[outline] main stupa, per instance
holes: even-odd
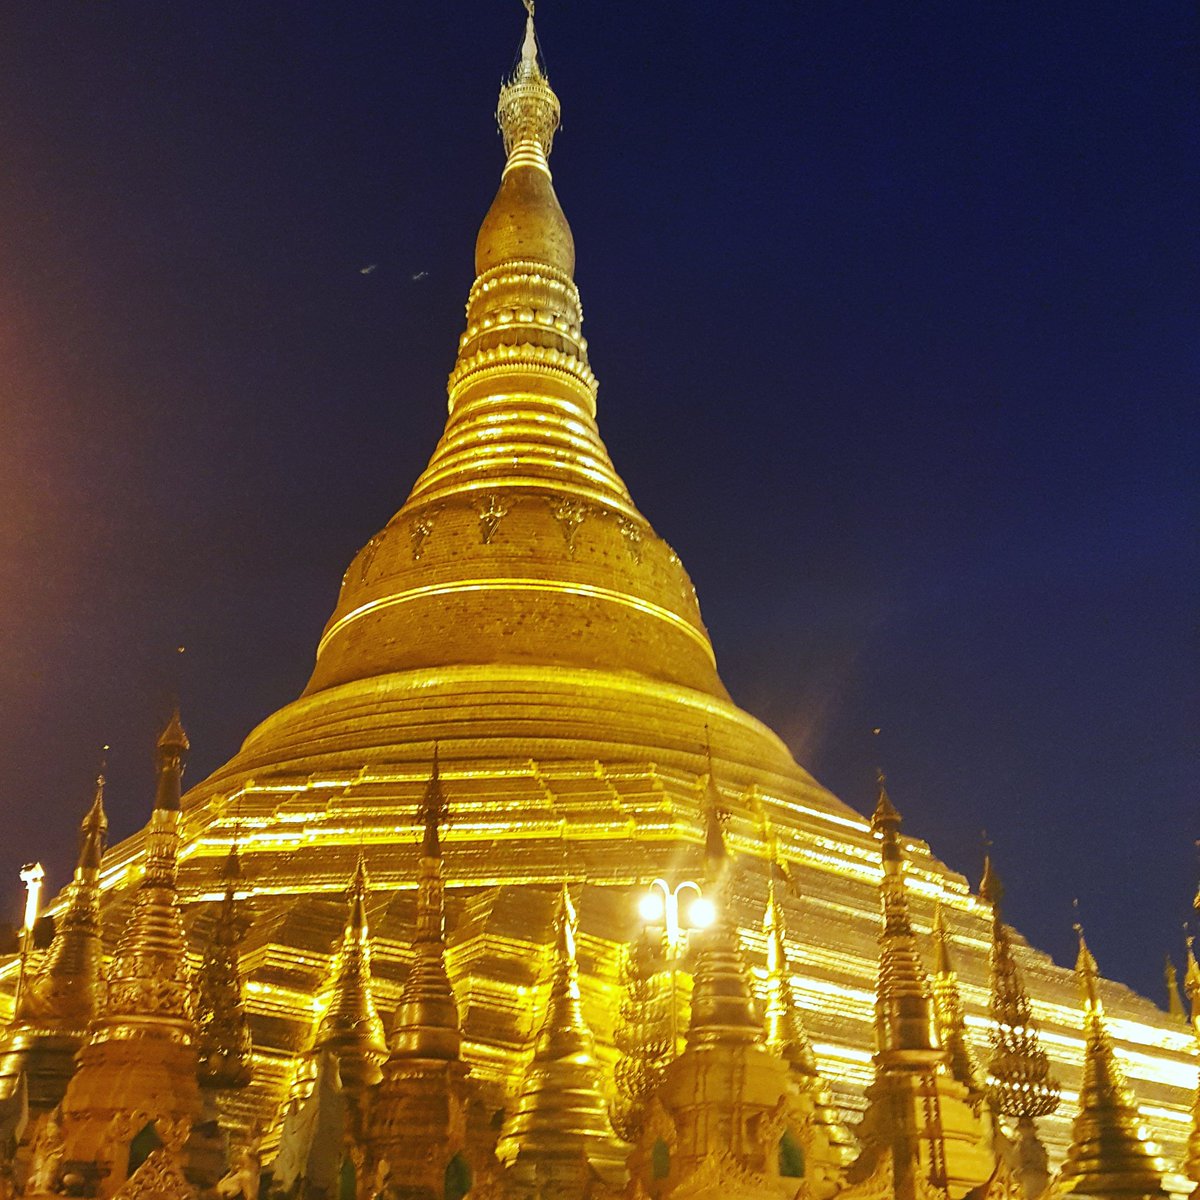
[[[567,880],[578,897],[582,1007],[610,1064],[620,950],[638,928],[637,897],[649,880],[699,877],[703,850],[702,801],[717,788],[739,870],[733,900],[746,954],[759,965],[772,845],[796,886],[784,897],[789,956],[817,1058],[844,1109],[858,1109],[871,1072],[880,867],[868,822],[803,771],[777,735],[729,699],[685,566],[637,508],[597,432],[597,382],[589,364],[571,233],[548,168],[560,107],[540,65],[531,22],[518,69],[501,94],[498,117],[506,154],[498,190],[478,233],[465,325],[449,380],[446,429],[404,504],[351,561],[304,693],[253,729],[235,757],[184,795],[180,883],[190,925],[206,928],[225,887],[222,869],[236,838],[243,874],[239,890],[252,923],[242,954],[255,1047],[253,1085],[232,1103],[246,1125],[277,1110],[312,1031],[317,996],[344,919],[346,889],[361,851],[367,865],[376,1004],[386,1017],[395,1006],[411,955],[420,837],[416,816],[436,752],[451,819],[443,833],[451,977],[463,1010],[464,1054],[499,1108],[509,1101],[544,1007],[560,885]],[[1122,986],[1104,984],[1105,1004],[1129,1075],[1168,1156],[1187,1136],[1192,1068],[1188,1030]],[[917,935],[927,938],[939,899],[954,938],[969,1035],[985,1043],[990,909],[920,841],[908,841],[908,885]],[[1084,1046],[1071,974],[1022,944],[1017,950],[1067,1104],[1042,1126],[1053,1153],[1065,1145]],[[114,848],[103,862],[108,935],[123,922],[145,850],[140,835]]]

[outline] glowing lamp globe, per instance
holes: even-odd
[[[704,897],[699,897],[693,901],[688,910],[687,917],[689,926],[696,929],[703,929],[712,925],[716,918],[716,910],[712,901]]]

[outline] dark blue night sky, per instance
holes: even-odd
[[[1104,970],[1161,998],[1162,955],[1178,948],[1198,873],[1198,513],[1197,14],[1190,3],[681,4],[543,0],[538,31],[565,117],[553,159],[557,189],[573,228],[604,436],[639,505],[691,570],[731,693],[788,738],[801,763],[862,811],[880,760],[909,830],[977,882],[984,826],[1009,889],[1008,914],[1033,941],[1068,962],[1075,895]],[[109,797],[114,837],[140,826],[152,799],[152,742],[176,682],[175,645],[190,647],[178,681],[194,746],[193,781],[231,755],[248,728],[301,690],[345,564],[398,507],[436,441],[471,271],[473,239],[503,162],[491,112],[522,35],[517,0],[430,4],[59,1],[0,12],[0,899],[0,913],[19,913],[18,864],[40,856],[63,883],[101,742],[112,742]]]

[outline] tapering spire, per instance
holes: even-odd
[[[107,1003],[92,1025],[89,1040],[79,1052],[78,1067],[62,1102],[67,1159],[101,1159],[114,1186],[122,1182],[126,1168],[122,1146],[110,1139],[113,1122],[136,1122],[134,1129],[153,1120],[159,1130],[188,1130],[200,1114],[194,993],[176,881],[179,840],[179,781],[187,740],[177,711],[158,741],[158,779],[155,802],[145,834],[145,866],[108,971]]]
[[[413,964],[403,990],[393,1026],[392,1058],[458,1060],[461,1049],[461,1032],[455,999],[446,971],[444,892],[439,827],[448,815],[448,803],[440,776],[438,748],[435,742],[432,770],[417,817],[424,826],[418,874],[417,914]]]
[[[929,1186],[959,1196],[987,1181],[995,1172],[991,1115],[948,1070],[948,1056],[940,1041],[934,1000],[912,927],[905,882],[906,859],[899,832],[902,818],[889,797],[884,776],[880,770],[878,795],[871,821],[872,832],[879,841],[882,868],[879,888],[882,913],[876,1007],[876,1046],[874,1078],[867,1089],[867,1108],[858,1129],[861,1151],[849,1174],[851,1182],[859,1185],[874,1175],[884,1157],[891,1159],[894,1196],[908,1200],[928,1193]]]
[[[11,1076],[25,1074],[29,1108],[36,1115],[54,1108],[62,1098],[75,1067],[75,1055],[102,1003],[104,986],[99,877],[107,829],[103,800],[105,781],[102,767],[97,777],[93,801],[81,824],[78,862],[61,911],[56,920],[53,939],[39,970],[20,990],[13,1022],[0,1045],[0,1091]]]
[[[812,1046],[797,1009],[792,991],[785,939],[785,927],[782,909],[777,900],[774,875],[768,883],[768,897],[764,920],[764,931],[766,943],[767,995],[765,1010],[766,1040],[767,1047],[784,1059],[795,1074],[812,1077],[817,1076],[817,1065]]]
[[[190,744],[176,707],[157,741],[157,777],[155,803],[146,833],[147,844],[143,882],[144,887],[169,889],[173,892],[176,886],[179,836],[181,781]]]
[[[1189,934],[1186,939],[1185,950],[1186,961],[1184,979],[1184,991],[1189,1000],[1191,1011],[1191,1019],[1196,1029],[1197,1037],[1200,1038],[1200,962],[1198,962],[1194,947],[1194,938]]]
[[[200,1062],[199,1078],[203,1086],[219,1089],[234,1089],[246,1086],[251,1080],[253,1046],[245,1009],[239,955],[239,947],[245,932],[245,923],[237,909],[236,892],[242,873],[236,838],[231,846],[222,869],[225,891],[208,936],[198,977],[198,1050]]]
[[[105,777],[102,768],[96,779],[93,801],[81,823],[78,860],[63,912],[56,922],[54,938],[37,976],[22,990],[16,1021],[29,1020],[39,1024],[72,1028],[82,1033],[97,1009],[102,989],[102,951],[99,915],[99,874],[106,841],[108,824],[104,806]]]
[[[576,955],[576,912],[565,882],[560,892],[547,1011],[513,1116],[506,1125],[496,1152],[519,1183],[535,1180],[544,1186],[553,1182],[556,1169],[573,1181],[583,1161],[605,1178],[616,1179],[623,1173],[624,1153],[612,1130],[594,1052],[593,1036],[582,1014]]]
[[[104,806],[105,776],[105,764],[102,764],[96,778],[93,801],[81,825],[79,855],[77,865],[77,879],[79,872],[98,872],[101,866],[103,854],[106,846],[108,822]]]
[[[990,980],[991,1052],[988,1060],[986,1084],[989,1100],[995,1110],[1014,1119],[1031,1121],[1054,1112],[1059,1107],[1060,1083],[1050,1075],[1050,1060],[1040,1044],[1037,1025],[1001,912],[1003,888],[988,856],[979,895],[992,906],[992,943],[990,955]]]
[[[703,808],[705,828],[705,896],[713,904],[714,918],[710,926],[694,935],[695,963],[687,1044],[691,1048],[718,1043],[750,1043],[763,1041],[763,1029],[755,1009],[747,971],[742,956],[738,932],[731,911],[733,869],[724,833],[725,807],[717,782],[706,729],[707,782]]]
[[[387,1053],[385,1030],[377,1010],[372,989],[371,951],[367,913],[369,881],[364,853],[360,850],[348,895],[347,918],[342,938],[331,964],[329,998],[317,1027],[313,1050],[330,1050],[338,1057],[342,1087],[354,1094],[379,1081],[381,1064]]]
[[[1162,1182],[1163,1166],[1141,1130],[1136,1103],[1129,1092],[1111,1042],[1104,1015],[1097,964],[1085,940],[1081,925],[1076,926],[1080,948],[1075,969],[1082,1001],[1085,1056],[1078,1111],[1072,1130],[1072,1140],[1058,1178],[1064,1192],[1096,1197],[1146,1197],[1166,1195]]]
[[[1200,1056],[1200,966],[1195,955],[1193,938],[1189,934],[1186,939],[1184,988],[1191,1004],[1191,1020],[1195,1036],[1197,1052]],[[1200,1084],[1198,1084],[1193,1100],[1192,1125],[1184,1157],[1183,1170],[1188,1178],[1200,1185]],[[1197,911],[1200,912],[1200,890],[1196,898]]]
[[[189,743],[177,708],[157,741],[157,781],[155,801],[145,833],[146,845],[144,873],[136,892],[132,916],[125,925],[109,973],[108,1016],[141,1014],[142,1002],[135,989],[120,986],[122,981],[172,979],[172,987],[163,991],[160,1013],[193,1029],[193,1001],[177,889],[177,872],[180,837],[180,780]]]
[[[950,936],[941,901],[936,904],[933,928],[935,951],[935,971],[932,984],[934,1002],[940,1040],[946,1052],[951,1074],[973,1094],[982,1094],[978,1069],[966,1029],[965,1012],[958,986],[957,972],[954,968],[950,944]]]
[[[439,832],[448,815],[448,804],[440,773],[440,759],[439,744],[435,740],[433,748],[432,768],[417,815],[418,822],[423,825],[422,858],[441,861]]]
[[[872,831],[880,843],[882,870],[880,889],[883,924],[880,934],[880,959],[876,1005],[876,1039],[879,1052],[936,1052],[940,1050],[932,997],[926,972],[921,962],[910,918],[904,879],[905,859],[899,836],[901,817],[888,795],[885,777],[880,770],[878,796],[871,822]]]
[[[707,772],[703,811],[705,834],[705,879],[709,888],[724,888],[731,864],[724,833],[724,829],[728,814],[717,782],[712,753],[709,728],[705,725],[705,745]]]
[[[158,780],[155,807],[159,809],[178,811],[180,807],[182,775],[190,743],[181,721],[179,709],[176,705],[166,726],[158,739]]]
[[[1168,953],[1165,957],[1164,966],[1164,984],[1167,1000],[1169,1014],[1178,1020],[1186,1023],[1188,1019],[1180,989],[1177,970],[1172,957]]]
[[[524,37],[517,66],[511,78],[502,86],[496,115],[508,157],[505,173],[517,166],[533,166],[548,173],[547,160],[551,152],[553,137],[560,123],[560,105],[540,64],[533,12],[528,10]]]

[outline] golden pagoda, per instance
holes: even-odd
[[[954,1077],[949,1056],[939,1037],[938,1021],[929,981],[919,955],[907,899],[904,850],[899,835],[901,816],[890,800],[881,771],[872,825],[879,840],[882,872],[879,889],[882,912],[876,1004],[875,1078],[867,1090],[867,1108],[858,1133],[863,1148],[851,1172],[851,1182],[861,1182],[877,1172],[881,1159],[890,1157],[895,1195],[901,1198],[917,1197],[927,1185],[956,1200],[988,1182],[998,1168],[990,1113],[973,1101],[968,1086]]]
[[[644,1195],[667,1200],[777,1200],[794,1196],[800,1186],[816,1200],[823,1200],[837,1193],[847,1161],[845,1138],[830,1116],[827,1095],[815,1073],[815,1061],[804,1055],[802,1027],[778,987],[787,966],[775,960],[767,1026],[776,1045],[770,1047],[755,1002],[730,904],[735,872],[725,839],[723,802],[710,770],[705,806],[705,897],[712,906],[713,921],[696,935],[691,1015],[684,1052],[666,1066],[629,1161],[632,1185]]]
[[[575,968],[581,1021],[593,1031],[602,1090],[609,1087],[619,963],[635,930],[634,899],[646,879],[697,876],[705,859],[704,777],[729,816],[722,834],[742,864],[721,916],[755,968],[763,966],[762,912],[773,866],[757,832],[765,815],[805,902],[777,895],[776,910],[791,931],[791,989],[836,1106],[860,1112],[871,1080],[880,860],[869,822],[814,781],[775,734],[728,698],[686,569],[634,504],[600,437],[570,229],[556,196],[549,163],[560,112],[529,20],[515,73],[501,87],[497,116],[506,152],[498,190],[479,231],[463,336],[449,378],[446,429],[406,501],[349,563],[305,692],[252,730],[235,756],[183,797],[178,895],[198,940],[227,889],[222,870],[235,840],[248,871],[239,890],[254,920],[239,953],[255,1059],[253,1081],[227,1099],[237,1140],[313,1082],[313,993],[345,967],[331,913],[362,852],[372,864],[370,964],[352,963],[346,996],[362,1090],[387,1056],[377,1012],[397,1006],[428,909],[412,901],[429,883],[421,821],[431,743],[439,744],[441,782],[454,793],[456,820],[441,834],[439,874],[449,896],[444,970],[458,1000],[463,1058],[484,1113],[513,1113],[529,1061],[530,998],[544,993],[545,898],[565,878],[587,882],[578,893],[580,934],[588,949]],[[1148,1000],[1114,989],[1109,1001],[1124,1045],[1140,1053],[1134,1081],[1174,1153],[1188,1137],[1193,1071],[1189,1038]],[[905,839],[911,919],[927,928],[936,896],[955,926],[958,981],[967,1017],[984,1011],[991,910],[922,841]],[[1072,1070],[1083,1056],[1069,971],[1020,946],[1024,974],[1057,1064]],[[104,856],[102,912],[112,930],[134,896],[151,837],[132,837]],[[1068,1140],[1064,1117],[1044,1119],[1046,1142],[1059,1152]],[[326,1115],[339,1096],[336,1066],[324,1079]],[[281,1138],[278,1120],[263,1138],[268,1160]],[[717,749],[712,771],[701,748],[707,726]]]
[[[315,1058],[327,1051],[336,1059],[341,1090],[354,1100],[361,1100],[367,1090],[381,1080],[381,1064],[388,1054],[385,1030],[375,1002],[372,983],[370,934],[367,917],[369,885],[365,856],[360,851],[348,893],[347,916],[342,938],[332,962],[326,999],[312,1040],[312,1051]]]
[[[456,1000],[446,972],[445,909],[439,828],[448,815],[449,804],[440,777],[437,747],[420,817],[423,831],[418,872],[417,929],[413,945],[413,960],[392,1025],[389,1056],[382,1070],[382,1079],[370,1105],[367,1164],[369,1175],[379,1188],[389,1181],[403,1181],[403,1196],[423,1200],[441,1200],[449,1182],[457,1176],[463,1185],[486,1172],[491,1145],[468,1145],[472,1091],[462,1053],[462,1037]]]
[[[61,1104],[62,1164],[55,1190],[66,1187],[102,1197],[112,1196],[156,1148],[179,1160],[202,1110],[199,1088],[194,995],[177,887],[181,779],[189,742],[176,710],[158,740],[157,789],[151,820],[144,832],[144,869],[107,973],[107,998],[93,1022]]]
[[[1163,1165],[1142,1127],[1136,1102],[1130,1093],[1115,1054],[1106,1023],[1100,994],[1098,966],[1085,940],[1081,926],[1077,926],[1079,950],[1076,968],[1082,1002],[1086,1052],[1077,1113],[1074,1121],[1072,1141],[1056,1182],[1056,1193],[1101,1198],[1127,1199],[1164,1196]]]
[[[100,918],[100,872],[108,825],[104,809],[104,771],[97,776],[93,802],[82,822],[77,865],[56,925],[53,940],[37,972],[27,980],[17,1000],[13,1021],[0,1045],[0,1092],[10,1095],[22,1071],[26,1079],[29,1112],[35,1116],[48,1112],[60,1103],[74,1069],[75,1056],[84,1041],[103,996],[103,952]]]
[[[596,1183],[616,1188],[624,1182],[625,1150],[612,1130],[592,1034],[582,1016],[576,957],[576,912],[565,883],[561,890],[547,1008],[535,1049],[495,1152],[505,1167],[506,1192],[515,1200],[583,1200],[595,1192]]]

